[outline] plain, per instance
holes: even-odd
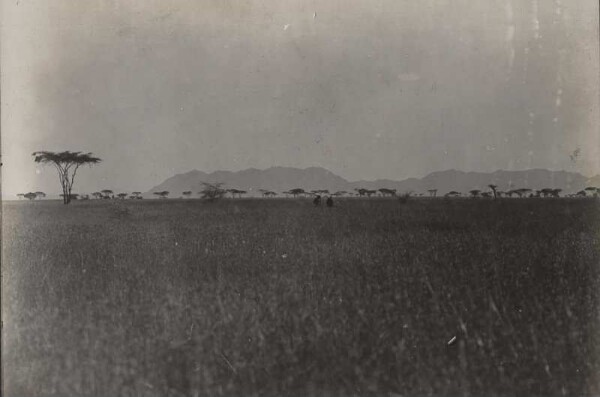
[[[394,199],[342,199],[332,208],[315,208],[307,199],[226,199],[211,203],[198,200],[88,201],[65,205],[51,201],[3,203],[2,282],[4,391],[6,396],[73,395],[432,395],[575,395],[600,393],[600,245],[598,201],[591,199],[411,199],[404,203]]]

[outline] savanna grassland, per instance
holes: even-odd
[[[128,396],[228,395],[330,395],[576,395],[600,393],[600,207],[594,199],[412,200],[355,199],[339,200],[334,208],[314,208],[309,199],[229,199],[211,203],[194,200],[93,201],[63,205],[55,201],[3,203],[2,291],[4,388],[6,396],[75,395]]]

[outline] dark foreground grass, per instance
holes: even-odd
[[[69,206],[48,202],[4,204],[3,211],[3,355],[5,396],[128,395],[247,395],[576,395],[600,393],[599,205],[591,200],[414,200],[402,205],[396,200],[346,200],[333,209],[313,208],[308,200],[248,200],[203,203],[199,201],[83,202]]]

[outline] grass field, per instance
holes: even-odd
[[[148,200],[141,202],[75,202],[67,207],[57,202],[16,202],[3,204],[2,301],[4,327],[3,354],[5,396],[73,395],[212,395],[331,395],[573,395],[600,394],[600,208],[596,200],[544,199],[470,200],[416,199],[403,204],[395,200],[341,199],[334,208],[313,208],[309,199],[227,200],[209,204],[196,200]]]

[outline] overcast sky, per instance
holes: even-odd
[[[83,193],[107,188],[115,190],[147,190],[171,175],[195,169],[206,171],[285,166],[303,167],[322,166],[350,180],[419,177],[436,170],[492,171],[537,168],[562,169],[591,175],[600,173],[598,13],[598,0],[437,0],[207,1],[48,1],[14,0],[2,2],[2,118],[3,194],[8,195],[35,190],[58,193],[58,179],[53,168],[36,167],[30,153],[36,150],[89,150],[104,160],[100,166],[80,171],[74,191]]]

